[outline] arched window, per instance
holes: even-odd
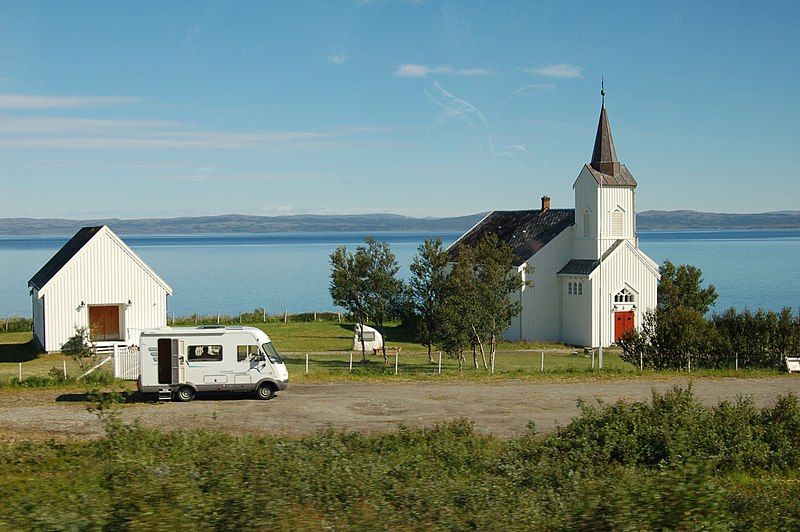
[[[577,293],[578,295],[582,295],[583,289],[582,282],[579,282],[578,284],[578,288]]]
[[[570,281],[568,284],[568,294],[571,295],[572,295],[573,291],[573,283]]]
[[[623,213],[618,207],[612,214],[612,236],[617,237],[621,237],[623,232]]]
[[[625,288],[624,288],[614,296],[614,303],[634,303],[634,295],[629,291]]]
[[[591,215],[587,210],[583,215],[583,236],[587,238],[591,236]]]

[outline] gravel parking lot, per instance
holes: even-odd
[[[474,421],[477,430],[502,436],[512,436],[524,433],[528,422],[533,419],[541,432],[552,431],[556,426],[568,423],[578,412],[577,401],[582,398],[586,402],[648,399],[653,389],[663,391],[675,386],[686,386],[689,380],[680,378],[665,379],[632,379],[537,383],[510,381],[488,383],[442,382],[408,382],[295,384],[271,401],[258,401],[247,395],[226,394],[202,395],[190,403],[135,402],[121,407],[123,421],[139,419],[144,426],[172,429],[211,428],[232,432],[267,433],[289,436],[305,435],[327,427],[366,432],[392,431],[400,422],[412,426],[429,426],[437,422],[466,417]],[[102,433],[103,427],[97,417],[86,410],[85,397],[79,391],[65,392],[44,389],[19,391],[5,389],[0,394],[0,439],[7,440],[61,436],[93,436]],[[800,378],[787,376],[770,378],[698,379],[692,381],[694,391],[699,400],[709,405],[741,395],[753,396],[759,405],[771,404],[777,396],[791,392],[800,395]]]

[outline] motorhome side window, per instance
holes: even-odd
[[[188,362],[199,361],[222,361],[222,352],[223,350],[221,345],[201,345],[197,346],[188,346]]]
[[[258,345],[237,345],[237,361],[241,362],[249,360],[253,360],[259,358],[259,349]]]

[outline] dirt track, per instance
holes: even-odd
[[[614,381],[604,380],[564,383],[538,383],[509,381],[489,384],[459,383],[346,383],[296,384],[270,401],[258,401],[244,395],[202,396],[191,403],[134,403],[122,407],[122,419],[130,421],[138,417],[144,425],[168,429],[205,427],[235,432],[264,432],[285,435],[304,435],[329,426],[367,432],[392,430],[401,422],[411,426],[425,426],[463,416],[474,420],[477,430],[502,436],[512,436],[525,432],[527,423],[533,419],[541,432],[551,431],[559,424],[566,424],[578,411],[577,400],[614,402],[618,399],[634,400],[649,399],[652,389],[663,391],[677,385],[686,386],[688,379],[657,380],[630,379]],[[102,426],[95,416],[87,412],[83,396],[78,393],[60,393],[49,390],[26,391],[21,395],[6,390],[0,396],[0,439],[68,435],[91,436],[102,432]],[[699,379],[693,381],[695,394],[702,402],[709,405],[741,395],[752,395],[759,405],[769,404],[779,395],[789,392],[800,394],[800,379],[790,377],[747,379]]]

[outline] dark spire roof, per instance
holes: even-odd
[[[607,113],[604,105],[602,105],[591,161],[592,164],[599,163],[603,163],[618,162]]]
[[[636,182],[624,166],[619,163],[617,157],[607,112],[604,103],[605,90],[601,89],[601,94],[603,98],[590,166],[596,180],[602,179],[597,174],[607,176],[602,178],[603,186],[636,186]]]

